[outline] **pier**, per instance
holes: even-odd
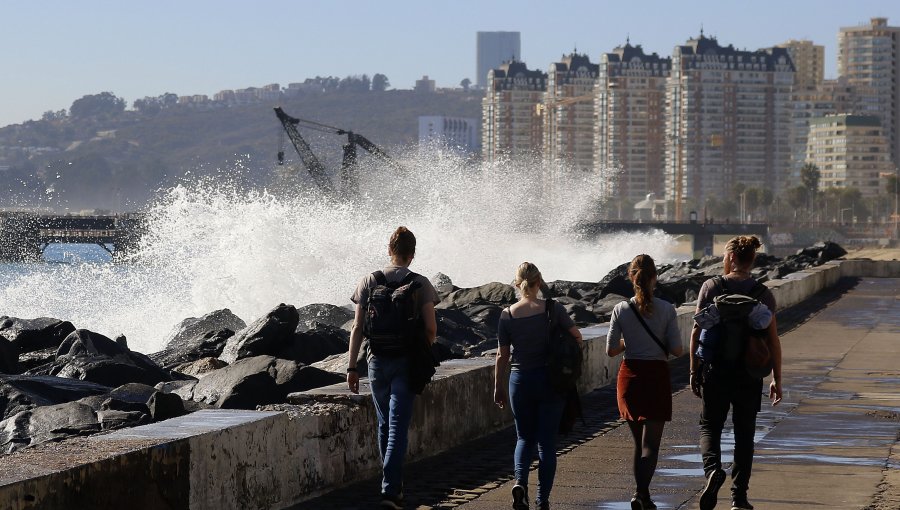
[[[765,244],[768,237],[769,225],[764,223],[715,223],[692,221],[683,222],[669,221],[631,221],[602,220],[581,224],[580,231],[588,235],[605,234],[619,232],[648,232],[656,230],[675,236],[688,235],[692,237],[692,250],[695,257],[712,254],[714,236],[756,235]]]
[[[26,212],[0,212],[0,261],[34,261],[41,260],[43,252],[49,244],[64,243],[97,244],[114,256],[119,256],[133,249],[140,238],[144,216],[136,212],[119,215],[60,215]]]

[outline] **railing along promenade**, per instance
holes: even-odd
[[[0,468],[0,508],[20,509],[127,508],[131,510],[192,509],[287,508],[360,479],[376,475],[380,469],[374,410],[366,383],[361,385],[360,395],[350,394],[344,383],[288,396],[290,404],[267,406],[265,411],[207,410],[154,424],[68,441],[44,450],[39,446],[6,456]],[[409,441],[409,460],[431,456],[510,426],[511,414],[493,404],[493,358],[450,360],[440,366],[435,379],[415,403]],[[838,260],[766,283],[781,308],[793,307],[819,291],[835,285],[842,277],[900,278],[900,261]],[[583,329],[587,347],[580,389],[583,393],[615,382],[620,359],[606,357],[603,340],[608,326],[600,325]],[[677,310],[683,345],[688,346],[694,308],[685,305]]]

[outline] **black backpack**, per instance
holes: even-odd
[[[560,327],[556,312],[555,300],[546,299],[546,313],[549,324],[548,372],[551,386],[559,393],[565,393],[574,388],[582,373],[583,353],[576,339],[567,331]]]
[[[397,357],[408,354],[413,341],[424,328],[421,318],[421,307],[418,290],[422,284],[416,280],[417,274],[411,272],[399,282],[388,282],[383,272],[379,270],[372,273],[377,285],[370,290],[366,309],[363,333],[368,340],[370,352],[376,356]]]
[[[768,336],[767,329],[753,329],[749,323],[749,317],[754,308],[760,304],[759,298],[765,293],[767,287],[755,280],[751,289],[746,294],[730,293],[727,286],[727,279],[721,276],[714,277],[714,283],[720,294],[713,299],[720,316],[720,322],[717,326],[719,339],[713,360],[744,369],[753,376],[761,378],[766,376],[771,369],[770,358],[760,359],[759,349],[766,351],[764,356],[768,356],[767,340]]]

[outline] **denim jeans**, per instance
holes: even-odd
[[[539,457],[537,504],[548,502],[556,471],[556,438],[565,401],[563,395],[556,392],[550,386],[546,366],[527,370],[511,370],[509,382],[509,396],[517,433],[517,441],[514,456],[515,479],[520,486],[527,487],[529,469],[536,445]]]
[[[706,374],[702,389],[702,410],[700,424],[700,447],[704,471],[707,477],[713,470],[721,468],[721,435],[730,407],[732,414],[734,441],[734,458],[732,466],[732,493],[736,496],[746,496],[749,486],[754,453],[754,440],[757,415],[761,407],[762,379],[753,378],[739,369],[716,370],[714,366]]]
[[[368,362],[368,376],[370,383],[378,421],[378,434],[379,446],[383,467],[382,493],[392,496],[399,496],[402,490],[402,466],[408,443],[408,430],[412,415],[412,411],[415,394],[410,390],[408,377],[409,365],[408,357],[393,358],[373,356]]]

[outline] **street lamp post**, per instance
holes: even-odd
[[[839,216],[839,221],[842,226],[844,225],[844,211],[851,210],[852,212],[852,207],[846,207],[848,208],[844,208],[840,209]]]

